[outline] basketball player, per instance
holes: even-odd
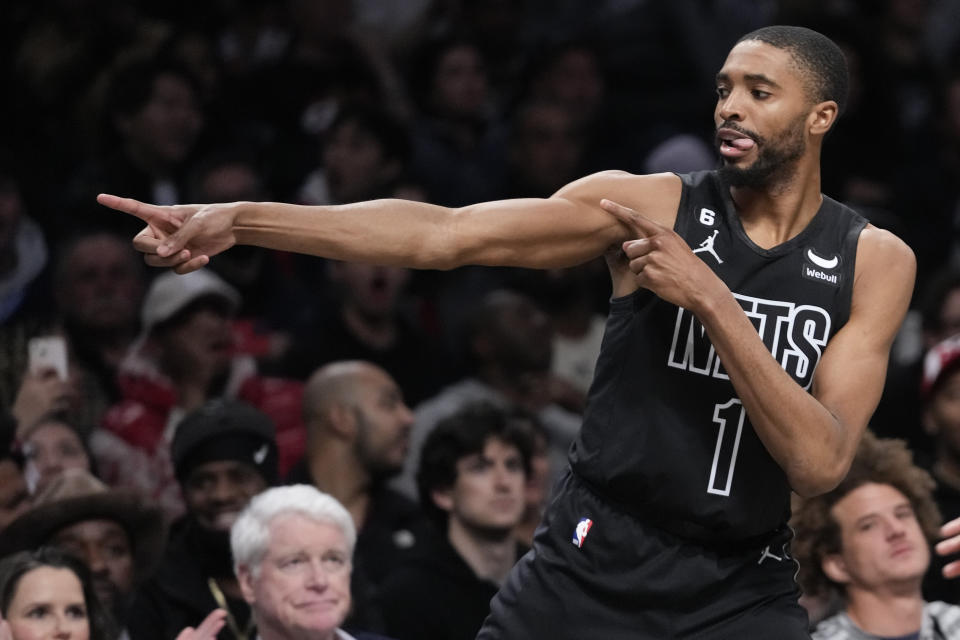
[[[335,207],[304,207],[274,203],[240,203],[159,207],[104,194],[100,203],[139,217],[149,225],[134,241],[151,265],[189,271],[236,243],[311,253],[335,259],[443,269],[470,264],[548,268],[574,265],[604,253],[612,276],[614,298],[582,429],[570,452],[570,465],[528,555],[520,561],[495,599],[479,638],[806,638],[807,617],[798,605],[787,525],[790,489],[808,497],[832,489],[845,474],[883,385],[889,347],[910,301],[915,271],[915,257],[905,244],[820,192],[820,147],[846,102],[847,76],[843,54],[827,37],[801,27],[767,27],[744,36],[732,49],[717,77],[716,123],[720,170],[687,175],[602,172],[571,183],[552,197],[483,203],[454,210],[422,203],[382,200]]]

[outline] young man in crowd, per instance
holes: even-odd
[[[960,608],[940,602],[925,602],[921,586],[931,558],[930,544],[937,536],[940,517],[932,496],[934,484],[928,473],[913,464],[910,452],[902,441],[878,439],[868,432],[864,436],[847,476],[836,489],[820,496],[799,500],[791,523],[798,535],[792,549],[800,567],[799,579],[807,596],[824,597],[834,591],[840,594],[843,604],[842,611],[818,623],[814,635],[815,640],[872,640],[878,638],[914,638],[921,640],[957,637],[960,632]],[[769,550],[768,555],[775,556],[786,552],[786,548]]]
[[[522,553],[512,533],[524,514],[526,480],[529,473],[533,436],[528,421],[513,418],[505,411],[487,403],[467,406],[440,422],[426,439],[420,460],[418,482],[422,507],[440,527],[443,535],[423,548],[408,565],[397,570],[385,582],[381,591],[382,605],[388,633],[400,640],[473,640],[489,611],[489,603]]]

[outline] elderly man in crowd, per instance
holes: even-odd
[[[236,574],[245,600],[250,604],[260,640],[292,640],[296,638],[309,638],[313,640],[377,640],[380,636],[362,633],[352,635],[340,628],[351,607],[350,580],[356,532],[351,516],[335,498],[307,485],[295,485],[270,489],[255,497],[241,514],[231,529],[231,546]]]

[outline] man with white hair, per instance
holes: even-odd
[[[287,640],[307,638],[311,640],[385,640],[380,636],[364,633],[351,635],[340,628],[351,607],[350,578],[356,531],[351,515],[336,499],[308,485],[294,485],[270,489],[253,498],[231,529],[231,546],[236,574],[245,600],[250,604],[260,640]]]

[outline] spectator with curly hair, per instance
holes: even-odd
[[[800,565],[799,581],[806,595],[817,599],[838,593],[843,603],[841,611],[819,623],[813,634],[814,640],[867,640],[877,638],[916,638],[920,640],[957,637],[960,632],[960,607],[940,602],[925,602],[920,588],[930,561],[930,543],[937,538],[940,515],[932,496],[934,482],[927,472],[914,465],[911,454],[903,441],[877,438],[868,432],[864,436],[846,478],[832,492],[795,502],[791,524],[796,532],[793,552]]]

